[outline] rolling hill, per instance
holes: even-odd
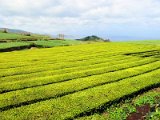
[[[104,39],[94,35],[90,36],[89,36],[79,39],[76,40],[91,42],[89,41],[94,42],[110,42],[109,38],[108,40],[106,40]]]
[[[2,30],[7,29],[8,32],[11,33],[19,33],[17,34],[24,33],[30,33],[30,32],[22,30],[16,29],[4,28],[0,28],[0,31],[4,31]]]

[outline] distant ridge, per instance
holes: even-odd
[[[14,29],[6,28],[0,28],[0,30],[8,29],[6,30],[10,33],[30,33],[30,32],[18,29]]]
[[[97,36],[93,35],[92,36],[88,36],[81,39],[77,39],[77,40],[84,41],[98,41],[96,42],[100,41],[99,42],[101,41],[106,42],[110,42],[109,38],[108,40],[107,38],[106,40]]]

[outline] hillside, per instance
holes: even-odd
[[[18,50],[29,49],[34,47],[35,48],[47,48],[61,46],[65,46],[81,44],[84,42],[73,40],[60,40],[54,39],[49,36],[46,35],[32,34],[28,36],[23,34],[11,33],[5,33],[2,31],[0,31],[0,52],[6,52]]]
[[[52,37],[47,35],[35,34],[27,32],[21,30],[7,29],[6,32],[8,33],[4,33],[4,30],[0,30],[0,42],[7,42],[22,41],[29,41],[42,40],[47,39],[45,40],[50,39],[52,39]]]
[[[4,33],[0,32],[0,42],[7,42],[14,41],[23,40],[21,39],[26,40],[26,39],[30,40],[32,38],[30,36],[20,35],[22,34],[8,33]]]
[[[24,33],[29,33],[27,31],[16,29],[4,28],[0,28],[0,31],[4,31],[2,30],[7,29],[8,32],[11,33],[19,33],[17,34]]]
[[[100,42],[109,42],[109,40],[106,40],[102,38],[98,37],[94,35],[90,36],[88,36],[81,39],[79,39],[77,40],[83,41],[87,41]]]
[[[160,86],[160,58],[159,60],[160,50],[159,46],[144,44],[128,43],[100,42],[102,43],[97,42],[97,43],[72,46],[50,48],[46,49],[34,49],[22,51],[9,52],[5,53],[0,53],[0,97],[0,118],[3,120],[26,120],[37,119],[46,120],[50,119],[54,120],[73,119],[80,119],[89,120],[93,119],[98,120],[102,118],[107,119],[110,117],[114,119],[118,115],[118,119],[124,119],[135,110],[134,108],[130,110],[130,105],[118,111],[104,112],[108,110],[112,110],[112,106],[117,104],[121,101],[130,99],[132,100],[134,96],[138,96],[153,89]],[[152,100],[153,97],[159,101],[159,92],[154,96],[140,99],[139,101],[146,101],[141,103],[139,107],[148,104],[153,107],[152,114],[147,114],[151,111],[149,111],[143,117],[156,117],[159,112],[159,105],[156,101],[152,102],[147,102]],[[155,107],[150,104],[155,102],[156,106]],[[132,102],[135,104],[140,102]],[[118,110],[117,106],[114,110]],[[124,114],[121,116],[120,116],[122,112]],[[116,114],[111,114],[115,112]]]

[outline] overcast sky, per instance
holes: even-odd
[[[131,39],[137,38],[142,39],[160,39],[160,0],[0,0],[0,27],[5,27],[12,28],[21,29],[37,33],[45,33],[54,34],[63,33],[69,35],[78,36],[93,35],[98,35],[105,38],[114,36],[114,38],[119,37]]]

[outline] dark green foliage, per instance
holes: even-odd
[[[8,33],[7,29],[4,29],[3,33]]]
[[[104,39],[94,35],[90,36],[88,36],[84,38],[78,40],[85,41],[106,41]]]
[[[31,33],[24,33],[25,36],[31,36]]]

